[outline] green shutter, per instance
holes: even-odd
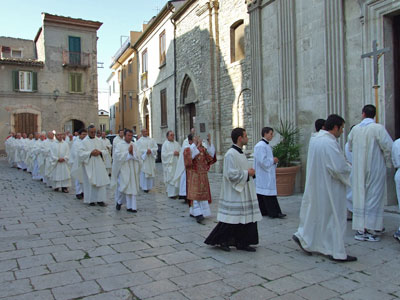
[[[77,75],[76,73],[76,92],[83,92],[82,87],[82,73],[78,73]]]
[[[71,92],[75,91],[73,90],[74,86],[74,78],[73,73],[70,73],[69,76],[69,91]]]
[[[32,91],[38,91],[38,85],[37,76],[37,72],[32,72]]]
[[[12,71],[12,75],[13,89],[15,91],[19,91],[19,71]]]

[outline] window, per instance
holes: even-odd
[[[1,49],[1,58],[11,58],[11,48],[6,46],[2,46]]]
[[[70,73],[69,76],[69,91],[72,93],[82,93],[83,91],[82,77],[82,73]]]
[[[133,105],[133,99],[132,95],[129,96],[130,104],[130,108],[132,111]]]
[[[101,125],[100,123],[100,131],[103,131],[101,132],[106,131],[106,124],[102,123]]]
[[[125,112],[127,107],[126,102],[126,95],[124,95],[123,104],[123,111]]]
[[[113,88],[113,93],[115,93],[115,81],[113,81],[113,87],[112,90]]]
[[[16,58],[22,58],[22,50],[12,50],[11,53],[11,57]]]
[[[123,81],[126,77],[126,68],[123,67],[122,74],[122,79]]]
[[[21,91],[28,92],[37,91],[37,72],[27,71],[13,71],[12,74],[13,87],[14,91]]]
[[[69,46],[69,63],[73,65],[80,65],[81,63],[81,38],[79,37],[68,36]]]
[[[159,39],[159,48],[160,62],[160,66],[164,65],[166,62],[166,35],[165,30],[160,34]]]
[[[167,120],[167,100],[166,89],[162,89],[160,93],[160,98],[161,116],[161,126],[166,126],[168,125]]]
[[[132,60],[129,60],[128,65],[128,73],[129,75],[132,74]]]
[[[147,49],[145,49],[142,53],[142,73],[146,73],[148,70],[148,56]]]
[[[231,63],[243,59],[245,56],[245,29],[244,25],[243,20],[239,20],[231,26],[230,34],[231,40]]]

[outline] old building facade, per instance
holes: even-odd
[[[218,162],[221,162],[224,154],[232,143],[230,136],[231,130],[235,127],[241,126],[247,129],[252,144],[252,115],[250,102],[250,63],[250,48],[248,26],[249,21],[246,4],[243,0],[219,1],[199,1],[189,1],[179,10],[172,17],[176,27],[176,89],[178,136],[181,142],[189,132],[197,117],[207,120],[213,142],[216,146]],[[217,164],[216,169],[221,170],[221,164]]]
[[[378,110],[378,121],[385,126],[393,139],[400,137],[400,94],[399,90],[400,66],[400,2],[388,0],[360,1],[355,0],[325,1],[298,1],[284,0],[268,1],[255,0],[248,2],[252,50],[252,95],[254,128],[257,132],[266,123],[276,127],[280,120],[289,120],[299,127],[302,133],[302,161],[305,162],[308,140],[313,129],[313,122],[319,118],[324,118],[333,113],[343,116],[346,121],[346,129],[341,141],[343,146],[351,125],[361,122],[361,108],[366,104],[375,104],[375,92],[372,86],[379,85],[377,106]],[[377,41],[378,49],[388,48],[386,53],[380,58],[379,65],[374,67],[373,59],[362,55],[373,51],[373,41]],[[393,185],[393,170],[388,173],[388,195],[393,195],[387,199],[395,200]]]
[[[10,130],[30,133],[43,130],[75,130],[92,123],[97,125],[98,121],[97,113],[98,109],[97,92],[97,31],[103,23],[42,13],[43,24],[33,41],[13,38],[0,37],[1,52],[0,65],[0,119],[1,125],[0,138],[4,140]],[[4,147],[3,143],[0,147]]]

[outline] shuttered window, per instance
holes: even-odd
[[[161,117],[161,126],[166,126],[168,125],[167,118],[167,98],[166,89],[162,89],[160,93],[160,97]]]
[[[83,92],[82,73],[70,73],[69,76],[69,91],[72,93],[81,93]]]
[[[13,89],[14,91],[29,92],[34,92],[38,90],[37,73],[38,72],[26,71],[19,71],[16,70],[12,71],[12,79]]]

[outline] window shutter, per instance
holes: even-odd
[[[74,77],[72,73],[70,73],[69,76],[69,91],[71,92],[75,91],[73,90],[74,84],[73,85]]]
[[[32,72],[32,91],[37,91],[38,89],[37,74],[37,72]]]
[[[78,74],[76,74],[76,92],[83,92],[82,87],[82,74],[80,73]]]
[[[12,71],[12,75],[13,89],[15,91],[19,91],[19,71]]]

